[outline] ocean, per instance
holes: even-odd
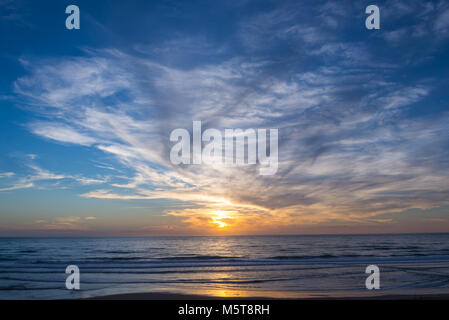
[[[221,297],[269,297],[273,298],[332,297],[354,297],[397,294],[417,295],[430,293],[449,294],[449,234],[406,234],[402,235],[340,235],[175,237],[85,238],[0,238],[0,299],[53,299],[84,298],[127,293],[163,292],[207,295]],[[67,290],[65,286],[66,275],[65,270],[68,265],[78,265],[80,272],[80,290]],[[365,272],[366,267],[373,264],[380,268],[380,290],[366,290],[365,281],[368,276]]]

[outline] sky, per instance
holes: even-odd
[[[52,1],[0,0],[0,236],[111,236],[372,233],[449,232],[449,3],[445,1],[217,1]],[[278,169],[275,175],[259,175],[257,165],[236,166],[212,165],[174,165],[170,160],[170,132],[179,127],[192,132],[192,121],[201,121],[203,128],[277,128],[279,133]],[[380,30],[367,30],[365,8],[372,3],[380,7]],[[80,30],[67,30],[65,7],[76,4],[80,10]]]

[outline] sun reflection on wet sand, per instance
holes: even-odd
[[[264,298],[287,299],[305,298],[322,297],[326,296],[322,293],[298,292],[265,291],[255,290],[242,290],[238,289],[218,288],[211,289],[201,289],[192,291],[191,289],[189,292],[191,294],[200,295],[221,298]]]

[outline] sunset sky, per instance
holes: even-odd
[[[165,1],[24,1],[0,0],[0,236],[212,235],[419,232],[449,232],[449,3],[445,1]],[[258,166],[191,165],[179,166],[170,162],[170,132],[178,127],[191,130],[194,119],[202,121],[203,128],[277,128],[279,132],[279,165],[276,175],[259,176]],[[381,12],[381,30],[365,29],[365,7],[377,3]],[[81,13],[81,30],[67,30],[65,8],[71,4],[79,5]]]

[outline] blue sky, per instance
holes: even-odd
[[[443,1],[128,1],[21,1],[0,0],[0,135],[0,235],[140,235],[302,233],[421,232],[449,231],[449,165],[448,102],[449,4]],[[175,128],[191,129],[193,120],[202,120],[204,128],[279,128],[279,169],[275,176],[259,176],[255,167],[174,166],[169,161],[170,133]],[[381,13],[381,30],[365,29],[365,7],[377,3]],[[65,8],[71,4],[79,5],[81,13],[81,30],[67,30]]]

